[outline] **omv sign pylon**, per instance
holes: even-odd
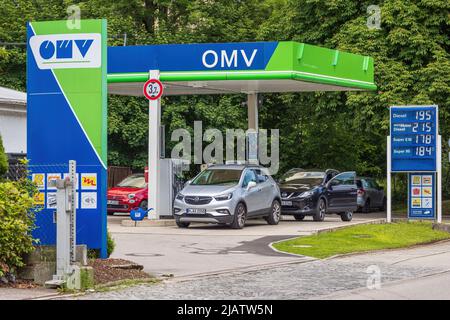
[[[39,69],[53,69],[76,68],[99,68],[101,65],[101,34],[63,34],[59,35],[41,35],[30,37],[30,47]]]

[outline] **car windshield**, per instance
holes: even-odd
[[[191,185],[234,185],[238,184],[241,176],[242,170],[232,169],[206,169],[197,176],[191,183]]]
[[[283,183],[302,184],[306,184],[313,185],[320,184],[325,176],[325,172],[313,172],[296,170],[292,170],[287,172],[280,178],[280,182]]]
[[[132,175],[126,178],[117,185],[119,187],[138,188],[145,188],[147,184],[145,181],[145,179],[144,175]]]

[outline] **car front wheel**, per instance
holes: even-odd
[[[352,220],[353,212],[351,211],[346,211],[348,212],[341,213],[341,220],[344,221],[350,221]]]
[[[236,207],[235,211],[234,216],[233,222],[231,224],[231,228],[236,229],[242,229],[245,225],[245,224],[247,213],[245,205],[243,203],[239,203]]]
[[[362,209],[362,212],[365,213],[370,213],[370,199],[366,199],[365,203]]]
[[[278,200],[274,200],[272,204],[271,210],[270,214],[266,217],[266,220],[269,225],[276,225],[279,223],[281,214],[281,208],[280,204]]]
[[[324,199],[322,198],[320,199],[319,199],[317,207],[316,212],[313,217],[313,220],[316,221],[323,221],[325,217],[326,211],[326,203]]]
[[[387,209],[387,199],[385,198],[383,198],[382,206],[380,208],[381,211],[385,212]]]
[[[188,228],[190,224],[189,222],[182,222],[177,220],[176,223],[179,228]]]

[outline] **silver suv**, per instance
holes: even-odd
[[[181,228],[186,228],[193,222],[226,224],[236,229],[243,228],[247,219],[251,218],[264,217],[269,224],[274,225],[279,223],[281,211],[281,200],[279,188],[273,178],[269,176],[265,168],[255,165],[246,165],[226,164],[224,165],[214,165],[207,168],[190,181],[176,197],[174,201],[174,210],[173,214],[177,224]]]

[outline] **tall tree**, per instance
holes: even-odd
[[[8,161],[3,145],[2,137],[0,135],[0,177],[4,175],[8,170]]]
[[[16,43],[26,41],[25,29],[26,21],[66,19],[68,4],[79,4],[82,18],[108,18],[109,45],[123,45],[126,33],[127,44],[176,43],[270,40],[293,40],[375,57],[375,76],[379,92],[322,92],[287,94],[266,94],[260,114],[261,127],[279,128],[281,135],[281,172],[293,166],[306,167],[334,167],[341,170],[356,169],[358,173],[385,176],[385,138],[388,132],[388,106],[396,104],[438,104],[440,112],[440,131],[446,141],[450,135],[449,112],[450,87],[449,36],[449,15],[450,3],[446,0],[386,0],[376,1],[381,11],[380,29],[369,29],[367,22],[374,13],[367,10],[375,1],[332,0],[209,0],[176,1],[166,0],[104,0],[76,1],[54,0],[3,0],[0,10],[0,42]],[[109,96],[109,162],[141,168],[145,165],[147,149],[147,103],[143,98]],[[177,127],[191,128],[194,120],[203,120],[205,128],[214,126],[220,129],[246,127],[246,109],[240,104],[246,98],[241,95],[224,96],[170,97],[163,100],[163,118],[168,134]],[[0,84],[25,90],[25,46],[13,45],[0,45]],[[448,163],[444,160],[446,179],[450,180]],[[444,154],[449,150],[445,143]]]

